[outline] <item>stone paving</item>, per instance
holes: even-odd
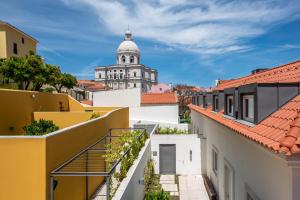
[[[187,175],[185,176],[179,176],[179,188],[180,200],[209,200],[209,199],[204,183],[202,176],[203,175]]]
[[[178,186],[175,182],[175,175],[161,175],[160,178],[160,183],[163,190],[170,193],[171,196],[179,196],[178,187]]]

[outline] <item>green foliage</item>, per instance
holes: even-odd
[[[23,128],[25,132],[24,136],[25,135],[42,135],[53,132],[59,129],[59,127],[54,124],[53,121],[49,120],[40,119],[39,121],[34,120],[31,124],[28,125]]]
[[[52,86],[56,88],[57,92],[61,92],[62,88],[65,87],[68,89],[70,89],[74,87],[77,83],[77,81],[75,77],[70,74],[66,73],[62,73],[57,76],[56,77],[51,83]]]
[[[93,112],[90,118],[90,120],[93,119],[97,118],[101,116],[100,113],[96,112]]]
[[[190,134],[190,132],[186,130],[180,130],[176,128],[163,128],[159,127],[158,134]]]
[[[152,159],[148,160],[148,162],[146,168],[145,166],[144,173],[144,181],[145,189],[144,187],[145,193],[145,194],[149,191],[152,184],[153,184],[154,178],[154,163]]]
[[[145,132],[143,135],[141,131],[137,130],[138,131],[129,131],[123,132],[119,138],[106,145],[108,149],[103,157],[106,159],[104,160],[108,163],[108,167],[110,170],[112,164],[117,160],[122,158],[120,166],[120,170],[114,173],[114,177],[116,181],[120,182],[125,178],[128,171],[137,157],[142,147],[143,147],[148,136]],[[114,196],[113,195],[116,190],[116,188],[111,188],[111,196]],[[124,157],[124,155],[128,150],[129,152]]]
[[[13,80],[19,87],[19,89],[28,90],[31,86],[31,89],[39,92],[43,85],[47,84],[55,86],[55,87],[59,93],[64,86],[69,89],[73,87],[77,82],[75,77],[69,74],[65,73],[61,73],[60,68],[56,66],[44,63],[43,59],[38,55],[37,55],[30,51],[29,55],[22,57],[13,57],[0,61],[0,72],[3,76],[4,80]]]
[[[159,191],[151,191],[146,193],[145,196],[145,200],[169,200],[169,194],[162,189]]]
[[[51,87],[46,87],[48,88],[45,88],[41,91],[44,92],[49,93],[53,93],[55,89]]]

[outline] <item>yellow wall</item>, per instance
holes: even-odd
[[[123,108],[111,112],[108,116],[97,119],[75,127],[62,129],[57,134],[40,137],[29,136],[25,137],[14,137],[0,138],[0,156],[1,160],[0,169],[0,178],[1,176],[0,186],[1,190],[0,195],[0,199],[19,200],[49,200],[49,190],[50,180],[49,176],[50,172],[84,148],[93,143],[104,136],[110,128],[127,128],[129,125],[129,115],[128,108]],[[56,178],[58,185],[55,191],[55,200],[84,200],[85,194],[85,178],[81,177],[62,177]],[[103,178],[89,178],[89,194],[91,195],[96,189],[98,185],[102,182]]]
[[[24,199],[23,197],[28,200],[40,200],[44,199],[46,187],[45,178],[46,169],[45,146],[45,139],[35,138],[0,138],[0,156],[1,160],[0,169],[0,200],[11,200]]]
[[[91,117],[93,113],[99,113],[101,117],[107,113],[106,111],[87,112],[75,111],[73,112],[34,112],[34,119],[37,120],[41,119],[52,120],[56,126],[57,125],[60,129],[70,126],[83,122],[90,120]]]
[[[33,119],[38,119],[42,118],[52,120],[61,128],[81,122],[85,121],[90,118],[91,113],[90,111],[100,112],[100,114],[116,109],[118,107],[84,107],[77,101],[69,96],[65,94],[53,94],[18,90],[14,90],[0,89],[0,97],[1,101],[0,106],[0,135],[23,135],[23,127],[31,123]],[[62,107],[65,112],[58,113]],[[68,113],[68,111],[78,111],[77,112]],[[85,113],[86,109],[90,112]],[[80,110],[83,113],[79,114]]]
[[[2,28],[0,24],[0,58],[5,58],[7,57],[6,48],[6,41],[5,37],[6,39],[5,32],[1,29],[3,29],[3,26]]]
[[[6,51],[6,55],[4,54],[0,54],[0,58],[5,58],[13,56],[19,56],[17,57],[24,56],[30,52],[28,51],[32,51],[36,52],[36,46],[37,42],[32,39],[25,34],[19,31],[18,31],[11,27],[7,25],[1,25],[0,23],[0,33],[5,33],[6,37],[5,38],[6,48],[0,50],[0,53],[4,51]],[[18,50],[18,54],[14,54],[13,51],[13,43],[17,43]],[[22,38],[24,38],[24,45],[22,42]]]
[[[65,110],[69,110],[68,96],[64,94],[54,94],[34,92],[27,91],[11,90],[0,89],[0,97],[1,101],[0,106],[0,135],[19,135],[23,134],[23,127],[28,124],[33,120],[33,112],[42,111],[60,111],[60,102],[62,102],[62,105]]]

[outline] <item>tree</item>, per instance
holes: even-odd
[[[57,92],[59,92],[60,93],[63,87],[67,87],[65,88],[69,89],[73,88],[77,83],[77,80],[76,79],[73,75],[66,73],[61,73],[63,74],[59,74],[61,75],[55,78],[57,79],[52,83],[52,86],[56,88]]]
[[[23,89],[27,90],[30,88],[36,91],[40,91],[44,84],[48,84],[54,86],[58,92],[61,92],[62,87],[65,87],[69,89],[76,85],[77,81],[75,77],[70,74],[66,73],[61,73],[60,68],[54,65],[44,63],[43,59],[38,55],[33,52],[28,53],[30,54],[23,57],[12,57],[4,60],[0,60],[0,74],[4,74],[3,75],[4,80],[12,80],[19,85],[19,89]]]

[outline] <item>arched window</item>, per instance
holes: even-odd
[[[124,55],[122,57],[122,63],[125,63],[126,61],[126,59]]]
[[[134,72],[134,77],[136,77],[136,72]]]
[[[130,56],[130,62],[131,64],[134,63],[134,56]]]

